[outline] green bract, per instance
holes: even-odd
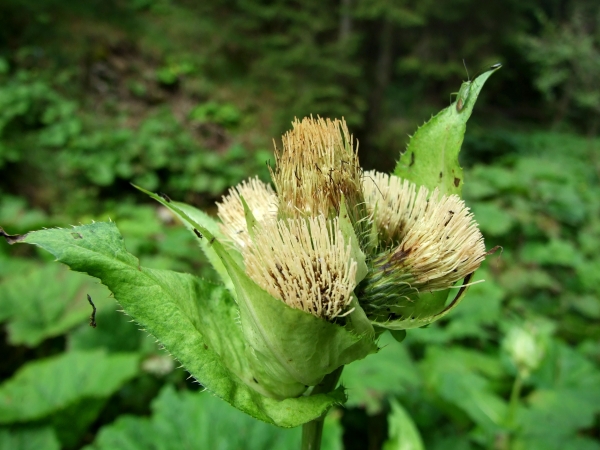
[[[282,149],[276,151],[277,166],[271,170],[276,190],[254,178],[232,188],[218,205],[220,222],[193,207],[142,190],[174,213],[197,237],[202,250],[223,281],[218,286],[188,274],[142,268],[136,257],[128,253],[115,223],[95,223],[69,229],[40,230],[21,236],[9,236],[0,230],[10,243],[23,242],[40,246],[77,271],[99,278],[112,292],[125,311],[162,343],[202,385],[240,410],[262,420],[289,428],[319,418],[331,405],[346,400],[342,388],[321,394],[324,379],[345,365],[378,351],[377,338],[386,327],[398,338],[404,329],[424,326],[447,314],[465,294],[469,279],[486,255],[482,237],[472,215],[457,195],[463,180],[457,158],[468,118],[484,81],[496,67],[462,87],[457,101],[418,130],[392,176],[375,172],[362,173],[353,141],[344,121],[307,118],[293,123],[293,129],[284,135]],[[457,294],[448,305],[448,291],[458,283]]]

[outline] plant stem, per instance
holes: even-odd
[[[516,412],[520,399],[521,390],[523,385],[523,378],[520,373],[517,375],[513,384],[510,397],[508,414],[507,421],[507,426],[512,427]]]
[[[523,382],[525,378],[519,371],[515,378],[511,391],[507,414],[506,416],[505,423],[508,433],[503,436],[503,440],[499,447],[504,450],[507,450],[511,448],[511,441],[515,432],[514,423],[516,412],[520,401],[521,391],[523,386]]]
[[[322,433],[325,416],[328,414],[326,410],[320,417],[304,424],[302,430],[302,443],[301,450],[319,450],[321,446]],[[314,395],[329,392],[335,389],[341,375],[344,366],[340,366],[339,368],[325,377],[322,382],[314,387],[310,395]]]

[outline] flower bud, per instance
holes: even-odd
[[[502,347],[508,355],[522,378],[528,378],[530,374],[538,368],[542,361],[546,353],[549,337],[552,331],[552,324],[541,322],[528,322],[521,325],[515,325],[510,328],[502,343]]]

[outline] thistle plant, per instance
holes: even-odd
[[[471,277],[486,256],[484,240],[471,213],[459,196],[463,181],[458,156],[467,121],[484,82],[499,66],[495,66],[470,82],[463,83],[456,101],[416,131],[392,175],[360,169],[357,144],[343,120],[310,117],[294,121],[275,153],[275,162],[271,170],[272,186],[253,177],[232,188],[218,204],[218,220],[191,206],[142,190],[176,214],[197,238],[201,249],[223,282],[217,285],[191,275],[144,268],[127,250],[115,223],[94,223],[67,229],[42,230],[12,237],[0,230],[10,243],[23,242],[43,247],[73,269],[96,277],[111,290],[125,312],[148,331],[207,389],[237,408],[261,420],[285,427],[304,425],[303,448],[319,449],[323,416],[331,406],[345,402],[344,388],[336,387],[344,366],[378,351],[377,338],[388,329],[400,340],[407,329],[425,326],[451,312],[465,296]]]

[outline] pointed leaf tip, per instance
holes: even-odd
[[[8,243],[8,244],[12,245],[19,242],[24,240],[26,238],[27,234],[19,235],[10,235],[6,233],[2,227],[0,227],[0,236],[4,237]]]
[[[438,187],[442,195],[461,194],[463,179],[462,169],[459,164],[458,157],[463,141],[467,123],[482,87],[491,74],[500,68],[502,64],[498,63],[493,65],[476,77],[471,81],[463,82],[455,100],[451,105],[440,112],[418,129],[411,138],[406,150],[401,156],[394,171],[394,175],[426,187],[431,191]]]

